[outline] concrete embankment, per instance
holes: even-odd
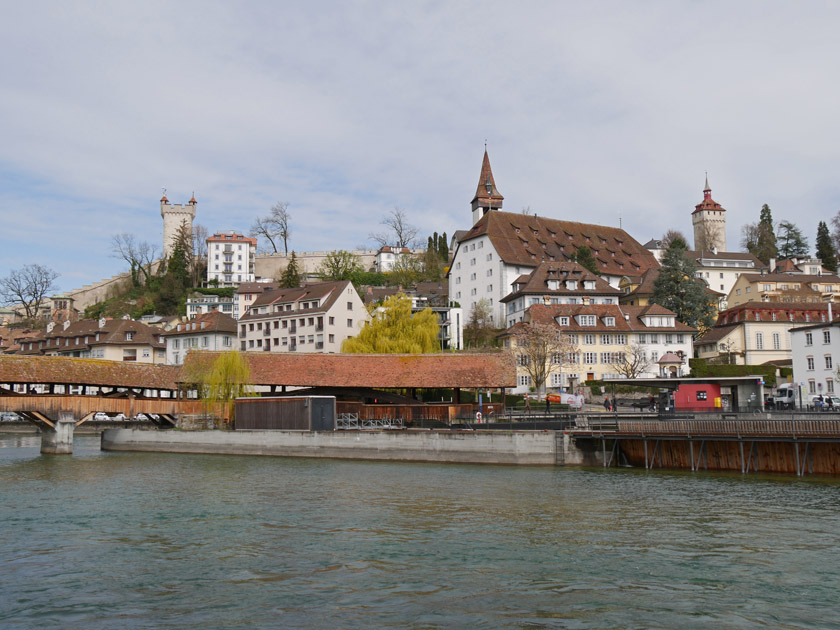
[[[372,431],[309,432],[301,431],[160,431],[121,429],[109,429],[102,434],[102,449],[112,451],[131,451],[331,458],[379,460],[527,465],[591,465],[597,463],[594,454],[587,454],[577,449],[567,435],[554,431]]]

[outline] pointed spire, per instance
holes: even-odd
[[[195,205],[197,202],[194,195],[194,190],[191,198],[189,202],[189,204]]]
[[[489,156],[485,145],[485,150],[479,180],[475,196],[472,202],[473,208],[480,207],[484,208],[501,209],[504,197],[501,195],[496,187],[489,160]]]
[[[704,191],[704,200],[711,200],[711,190],[708,179],[708,172],[706,172],[705,187],[703,193]]]

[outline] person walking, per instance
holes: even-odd
[[[651,411],[655,411],[655,397],[651,395],[649,401],[649,410]]]
[[[545,410],[546,414],[549,414],[550,412],[550,400],[547,394],[546,397],[546,401],[545,399],[546,405]]]
[[[531,409],[530,404],[530,396],[526,394],[525,399],[525,411],[529,413]]]
[[[611,406],[610,401],[608,397],[605,397],[604,402],[604,407],[607,412],[611,411]]]

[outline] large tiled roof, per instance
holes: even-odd
[[[574,332],[618,333],[627,332],[649,332],[654,333],[665,332],[694,333],[695,329],[678,321],[671,327],[646,327],[640,318],[645,315],[675,315],[673,312],[659,305],[639,306],[598,304],[600,305],[534,305],[528,308],[528,315],[533,323],[559,326],[555,319],[561,316],[569,316],[569,325],[561,327],[563,331]],[[580,326],[574,318],[578,315],[597,315],[597,326]],[[615,326],[605,326],[604,317],[615,317]],[[505,331],[505,335],[513,334],[512,327]]]
[[[275,290],[279,288],[279,283],[275,282],[241,282],[237,288],[236,293],[239,294],[244,294],[261,293]]]
[[[218,311],[210,311],[212,312],[202,314],[192,319],[178,325],[174,328],[164,333],[165,336],[172,336],[194,334],[205,332],[226,332],[234,334],[237,332],[237,327],[236,320],[229,316]]]
[[[260,319],[265,317],[269,314],[251,314],[250,309],[256,307],[279,303],[313,300],[327,297],[326,301],[321,303],[317,311],[324,311],[329,310],[347,286],[352,284],[348,281],[337,281],[308,284],[301,287],[279,289],[272,291],[268,291],[256,298],[250,306],[248,312],[239,318],[240,322],[252,319]]]
[[[468,354],[464,353],[429,354],[368,354],[274,353],[247,352],[242,354],[249,362],[252,383],[256,385],[279,385],[309,387],[436,388],[516,387],[516,371],[512,356],[505,353]],[[180,380],[188,381],[191,374],[210,365],[219,353],[189,352],[181,371]]]
[[[32,383],[126,387],[176,390],[175,378],[178,369],[173,366],[157,365],[129,362],[122,362],[94,359],[63,357],[39,356],[35,357],[2,355],[0,359],[0,383]]]
[[[761,274],[759,273],[741,274],[748,282],[776,282],[805,284],[822,283],[840,283],[840,277],[834,274],[814,275],[802,274],[780,273]]]
[[[573,262],[558,262],[556,263],[540,263],[530,274],[521,276],[514,282],[520,287],[500,300],[504,302],[512,301],[523,295],[591,296],[619,296],[621,291],[611,286],[604,280],[581,265]],[[577,289],[567,289],[564,280],[574,280],[579,283]],[[559,289],[548,289],[548,280],[560,280]],[[583,289],[583,281],[595,281],[595,289]]]
[[[502,260],[508,264],[535,267],[541,262],[566,262],[584,245],[590,248],[597,263],[599,272],[614,275],[640,274],[650,268],[659,266],[652,253],[640,244],[622,229],[618,228],[498,211],[492,211],[485,214],[458,242],[464,242],[480,236],[488,236]]]

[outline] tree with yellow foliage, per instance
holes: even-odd
[[[368,308],[371,314],[371,321],[364,326],[358,336],[346,339],[342,345],[342,353],[370,353],[407,354],[440,352],[438,316],[429,308],[417,313],[412,313],[412,300],[404,294],[400,293],[386,299],[381,306]]]

